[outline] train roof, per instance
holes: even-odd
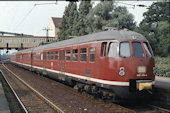
[[[96,33],[86,35],[70,39],[57,42],[45,45],[39,46],[40,47],[31,48],[26,50],[22,50],[22,52],[31,51],[32,49],[37,50],[46,50],[55,48],[60,47],[73,45],[78,44],[90,42],[94,41],[111,40],[116,40],[120,41],[125,40],[143,40],[147,41],[145,37],[142,35],[136,32],[128,30],[110,30],[108,31],[104,31]]]
[[[17,53],[29,52],[30,52],[35,48],[37,47],[33,47],[33,48],[26,49],[18,51]],[[15,54],[16,54],[16,53],[12,53]]]

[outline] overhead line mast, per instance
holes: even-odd
[[[46,29],[42,29],[46,31],[46,42],[49,42],[48,36],[49,30],[52,30],[48,28],[44,28]]]

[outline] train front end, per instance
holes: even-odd
[[[154,82],[155,81],[154,68],[155,67],[152,49],[151,48],[148,42],[143,40],[130,40],[126,41],[120,41],[119,44],[119,55],[117,68],[116,81],[128,82],[129,84],[128,86],[122,87],[117,87],[116,91],[121,97],[122,98],[139,99],[142,98],[150,98],[153,92]]]

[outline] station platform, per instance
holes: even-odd
[[[162,77],[156,76],[155,81],[155,87],[158,88],[168,90],[170,91],[170,78],[166,77]]]
[[[7,100],[5,96],[3,88],[1,82],[0,83],[0,113],[10,113],[10,112]]]

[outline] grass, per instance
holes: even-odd
[[[170,56],[166,57],[162,57],[156,56],[155,59],[156,74],[157,76],[170,77]]]

